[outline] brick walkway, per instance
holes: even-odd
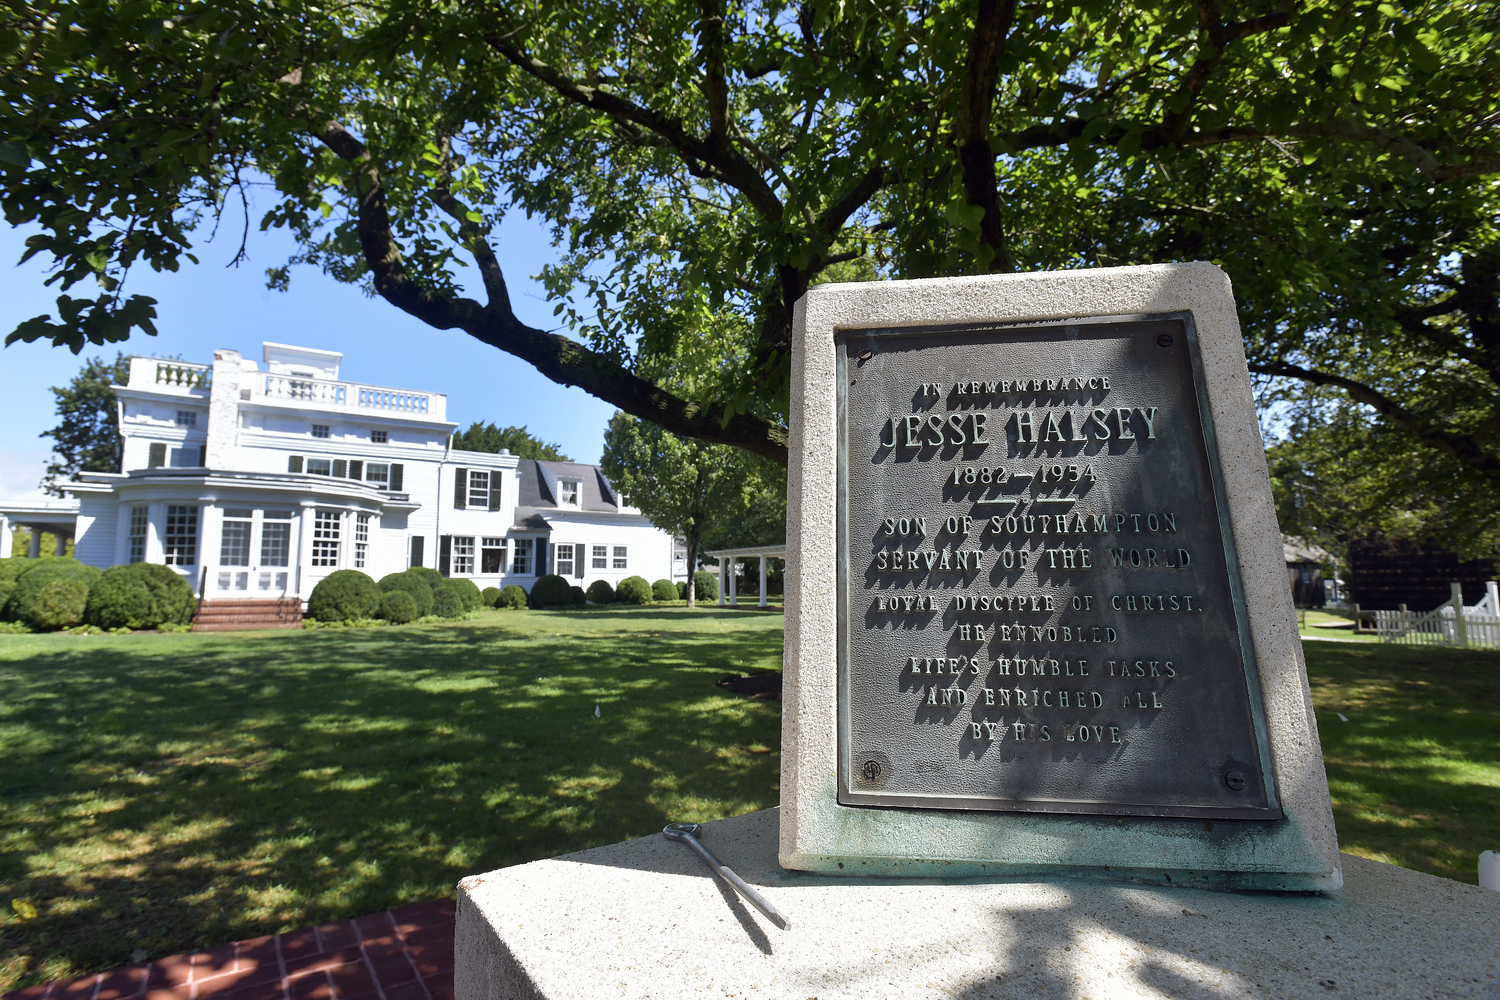
[[[454,900],[440,900],[287,933],[228,944],[202,952],[166,958],[71,980],[62,980],[0,995],[0,1000],[291,1000],[453,1000]]]

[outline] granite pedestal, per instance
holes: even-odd
[[[457,1000],[746,997],[830,1000],[843,997],[1080,998],[1182,997],[1203,998],[1500,998],[1500,893],[1346,855],[1343,888],[1325,893],[1230,893],[1062,878],[966,880],[840,878],[787,871],[778,866],[778,811],[768,810],[706,825],[702,842],[787,914],[792,927],[781,932],[716,880],[688,849],[658,835],[466,878],[459,886],[455,985]]]

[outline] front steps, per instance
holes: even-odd
[[[280,599],[232,599],[206,600],[201,603],[193,617],[192,631],[232,631],[300,628],[302,624],[302,602],[296,598]]]

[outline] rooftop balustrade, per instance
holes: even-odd
[[[446,415],[446,395],[426,393],[376,386],[265,373],[258,373],[256,377],[256,395],[268,401],[282,400],[309,403],[332,409],[381,412],[395,415],[424,417],[435,420],[444,420]]]

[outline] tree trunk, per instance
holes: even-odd
[[[690,610],[696,608],[695,593],[695,580],[697,553],[700,542],[697,532],[687,532],[685,538],[687,553],[687,606]]]

